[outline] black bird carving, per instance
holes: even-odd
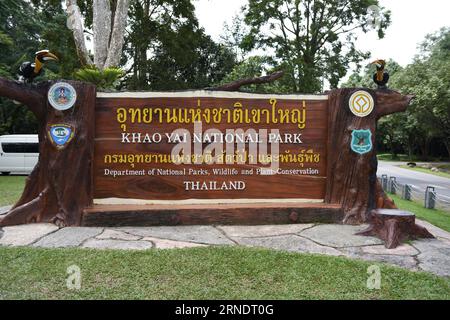
[[[19,71],[20,80],[26,82],[31,83],[33,80],[35,78],[41,74],[45,63],[48,61],[58,61],[59,59],[53,54],[48,50],[43,50],[36,52],[34,62],[25,62],[20,66]]]
[[[376,67],[377,71],[373,76],[373,80],[378,86],[378,88],[386,88],[386,86],[389,80],[389,75],[384,69],[386,64],[385,60],[380,59],[373,62],[370,64],[374,64]]]

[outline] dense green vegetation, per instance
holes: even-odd
[[[327,80],[332,88],[338,87],[339,82],[346,74],[351,63],[358,63],[368,58],[369,53],[360,51],[354,44],[359,30],[365,33],[375,30],[380,38],[384,37],[384,31],[390,23],[390,13],[386,10],[380,12],[380,21],[379,25],[372,27],[367,13],[370,6],[379,5],[378,0],[357,0],[349,2],[334,0],[301,1],[267,0],[249,0],[243,11],[242,24],[246,27],[244,32],[235,33],[234,39],[239,39],[238,44],[245,50],[260,48],[272,53],[267,54],[268,64],[277,69],[285,70],[286,76],[280,81],[287,92],[317,93],[323,91],[323,82]]]
[[[167,250],[127,251],[71,249],[0,248],[0,298],[7,299],[450,299],[450,283],[448,279],[421,272],[414,272],[381,264],[381,290],[371,290],[367,289],[368,267],[374,263],[336,257],[291,253],[239,247],[210,247],[203,248]],[[66,285],[67,267],[77,265],[81,272],[81,290],[69,290]]]

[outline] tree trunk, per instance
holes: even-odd
[[[108,53],[109,43],[111,32],[111,10],[109,1],[103,0],[93,0],[93,22],[94,44],[94,63],[98,69],[102,70],[105,64],[107,57]]]
[[[429,158],[429,145],[430,141],[429,137],[425,136],[424,137],[421,144],[420,142],[420,144],[421,156],[423,161],[427,161]]]
[[[447,139],[445,138],[443,139],[444,143],[444,144],[448,153],[449,158],[450,156],[450,141],[447,137]]]
[[[94,0],[93,5],[94,50],[95,56],[93,62],[88,53],[84,36],[84,26],[81,13],[76,0],[66,0],[68,19],[68,27],[72,30],[79,59],[82,65],[90,65],[94,64],[99,69],[119,66],[124,42],[124,38],[130,0],[117,0],[117,4],[113,11],[112,11],[108,0]]]
[[[51,222],[61,226],[76,225],[80,223],[82,209],[91,204],[93,191],[92,174],[94,139],[94,113],[96,94],[95,86],[84,83],[68,81],[76,90],[78,98],[76,104],[71,109],[64,111],[59,111],[53,108],[47,101],[47,93],[53,82],[42,83],[36,86],[14,82],[0,78],[0,95],[16,100],[26,105],[35,115],[39,124],[39,159],[38,163],[26,181],[26,185],[22,196],[9,213],[0,220],[0,226],[14,225],[35,222]],[[75,130],[74,137],[63,150],[57,150],[52,143],[48,135],[48,126],[54,124],[71,124]],[[78,194],[75,198],[72,193]]]
[[[394,135],[395,134],[391,132],[389,135],[390,135],[389,143],[389,147],[391,155],[391,159],[393,160],[397,160],[398,158],[395,146],[395,141],[393,137]]]
[[[92,65],[93,62],[89,55],[86,45],[84,35],[84,26],[81,13],[76,0],[66,0],[67,11],[68,17],[68,21],[67,26],[72,30],[78,57],[82,65]]]
[[[409,138],[408,140],[408,147],[407,145],[408,153],[408,157],[409,161],[413,161],[413,144],[410,140]]]
[[[106,68],[119,66],[122,54],[122,50],[124,42],[125,29],[127,23],[128,11],[130,3],[130,0],[117,0],[117,4],[114,17],[114,21],[113,28],[111,34],[110,47],[109,45],[108,55],[104,67]]]

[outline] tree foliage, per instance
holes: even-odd
[[[87,66],[77,70],[74,74],[74,78],[77,80],[92,83],[99,89],[113,89],[118,86],[118,81],[124,74],[122,69],[113,67],[109,68],[99,69],[95,66]]]
[[[366,53],[359,51],[354,44],[357,37],[357,30],[368,32],[371,28],[372,17],[368,16],[368,7],[378,5],[378,0],[250,0],[244,11],[244,21],[250,29],[241,42],[241,46],[248,50],[259,48],[269,50],[274,66],[278,66],[286,71],[292,91],[308,93],[318,92],[322,90],[322,81],[327,80],[333,88],[337,86],[341,78],[345,76],[351,63],[358,63],[363,59],[368,57]],[[382,16],[376,28],[380,38],[384,36],[384,31],[390,22],[389,11],[379,12]]]
[[[219,82],[231,70],[235,63],[235,56],[232,51],[225,46],[216,43],[199,28],[195,13],[195,9],[191,0],[136,0],[131,3],[129,15],[129,32],[126,38],[127,45],[122,63],[128,70],[125,80],[121,85],[131,89],[175,90],[193,88],[203,88]],[[127,65],[127,61],[132,61],[132,65]]]
[[[412,108],[417,123],[423,128],[422,133],[431,138],[440,138],[450,157],[450,28],[443,28],[439,32],[427,36],[421,47],[421,51],[412,64],[405,68],[395,83],[398,88],[405,93],[407,91],[412,92],[416,95]],[[423,152],[426,157],[428,150],[424,149]],[[424,148],[428,148],[428,144],[425,141]]]

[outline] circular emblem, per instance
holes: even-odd
[[[349,100],[349,107],[352,113],[356,116],[361,117],[365,117],[367,116],[373,111],[374,107],[374,100],[373,98],[368,92],[360,90],[353,93]]]
[[[48,96],[49,103],[56,109],[61,111],[69,109],[75,104],[77,97],[76,91],[75,91],[74,87],[67,83],[61,82],[56,83],[49,89]]]

